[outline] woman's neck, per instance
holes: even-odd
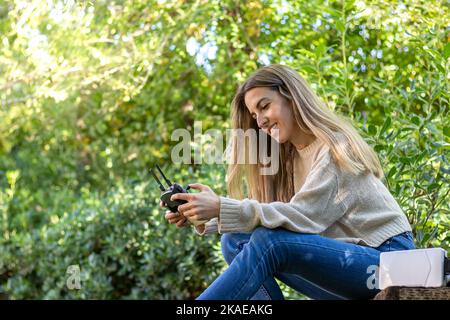
[[[303,132],[300,133],[292,135],[294,136],[290,139],[290,141],[294,146],[297,150],[299,150],[303,149],[312,143],[316,140],[316,137],[315,136],[311,134],[307,134]]]

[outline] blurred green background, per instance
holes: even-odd
[[[351,118],[364,137],[378,152],[386,174],[386,184],[407,215],[419,247],[440,246],[449,249],[450,240],[449,175],[450,124],[449,107],[450,6],[448,1],[228,1],[60,1],[54,0],[0,1],[0,299],[193,299],[225,268],[218,236],[197,237],[191,228],[180,230],[166,223],[158,205],[159,191],[147,171],[158,162],[171,179],[182,184],[197,182],[209,185],[217,194],[226,195],[225,165],[173,164],[170,159],[171,148],[179,142],[170,140],[174,128],[185,128],[193,133],[194,121],[202,121],[203,131],[214,128],[223,131],[230,127],[230,103],[238,84],[259,67],[272,63],[284,63],[298,70],[332,109]],[[81,290],[69,290],[67,268],[76,264],[81,270]],[[304,299],[301,295],[283,286],[286,299]],[[194,150],[203,146],[193,143]]]

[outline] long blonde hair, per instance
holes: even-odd
[[[238,89],[232,102],[231,118],[232,122],[232,129],[241,129],[245,131],[249,129],[259,129],[256,121],[250,114],[245,104],[245,94],[250,90],[257,87],[265,87],[277,91],[290,102],[296,123],[303,132],[313,135],[328,146],[334,159],[340,168],[355,174],[364,174],[371,173],[379,178],[383,178],[383,171],[376,153],[363,139],[349,121],[329,110],[316,95],[303,78],[294,70],[286,66],[276,64],[263,67],[254,72]],[[227,174],[228,178],[227,187],[229,195],[233,198],[240,199],[247,197],[264,203],[275,201],[289,202],[297,190],[294,190],[293,169],[296,148],[288,141],[279,145],[279,159],[280,169],[273,175],[260,175],[260,169],[264,167],[261,163],[251,164],[247,162],[240,164],[236,161],[243,151],[234,140],[231,146],[231,161],[229,165]],[[271,153],[272,147],[273,139],[268,139],[268,153]]]

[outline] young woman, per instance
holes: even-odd
[[[261,129],[273,138],[269,145],[278,143],[280,168],[274,175],[260,175],[261,164],[244,164],[230,163],[228,171],[228,189],[230,197],[217,196],[208,186],[192,183],[191,188],[200,190],[199,194],[175,194],[171,199],[181,199],[189,201],[179,207],[178,213],[166,212],[166,219],[180,227],[186,225],[186,217],[191,221],[209,220],[195,228],[200,235],[218,231],[222,235],[221,242],[223,255],[229,266],[197,299],[284,299],[275,278],[313,299],[369,299],[379,292],[375,275],[381,252],[414,249],[414,244],[410,226],[406,217],[382,181],[383,172],[376,154],[349,123],[325,107],[297,71],[282,65],[271,65],[259,69],[240,86],[232,103],[232,120],[234,129]],[[233,143],[232,154],[234,160],[243,151]],[[244,198],[242,181],[246,182],[248,198]]]

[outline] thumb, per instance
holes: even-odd
[[[192,183],[194,184],[189,184],[189,186],[190,188],[202,191],[208,191],[211,189],[207,186],[199,183]]]

